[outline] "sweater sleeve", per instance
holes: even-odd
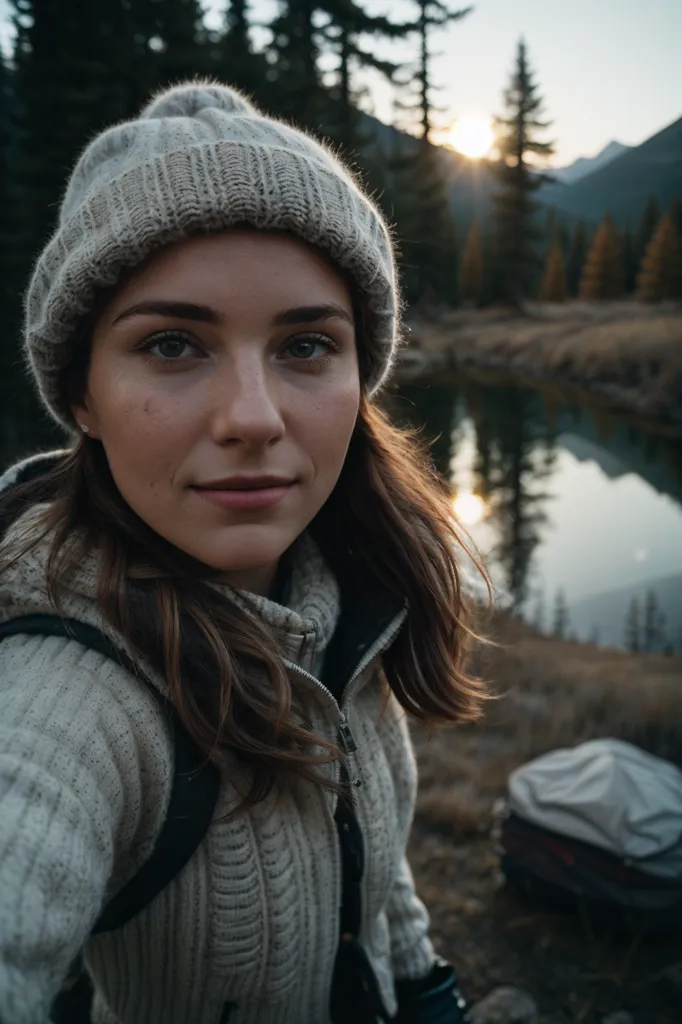
[[[82,947],[105,900],[126,872],[121,853],[146,844],[141,776],[148,774],[139,754],[140,728],[148,728],[152,747],[163,745],[163,726],[152,695],[133,693],[135,681],[119,666],[67,639],[17,636],[0,643],[0,959],[0,1023],[5,1024],[46,1024],[52,1001],[71,962]]]

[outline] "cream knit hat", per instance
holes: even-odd
[[[373,394],[387,377],[395,353],[399,305],[390,235],[381,214],[331,151],[294,128],[265,116],[233,88],[207,82],[179,85],[155,97],[137,119],[114,126],[97,136],[83,152],[73,172],[61,208],[56,232],[39,257],[26,297],[25,338],[29,360],[44,402],[57,420],[70,429],[74,424],[65,389],[66,372],[77,351],[76,325],[92,308],[97,289],[114,285],[124,269],[134,267],[153,251],[192,235],[248,224],[258,229],[286,231],[321,249],[352,278],[365,300],[368,316],[366,345],[366,387]]]

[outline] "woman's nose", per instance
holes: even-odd
[[[281,438],[285,430],[281,407],[281,390],[274,374],[261,361],[249,360],[235,361],[214,379],[212,393],[212,430],[214,442],[221,444],[232,444],[239,443],[252,447],[260,447],[270,445]]]

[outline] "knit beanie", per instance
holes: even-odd
[[[59,213],[57,229],[39,257],[26,295],[25,340],[30,364],[42,398],[53,416],[68,429],[75,427],[66,389],[67,372],[78,348],[77,325],[92,308],[98,290],[116,285],[123,271],[137,265],[152,252],[193,235],[251,224],[256,229],[288,232],[324,252],[356,285],[368,315],[362,339],[367,391],[372,395],[387,377],[395,353],[399,304],[390,234],[379,211],[333,152],[301,131],[264,115],[233,88],[208,82],[181,84],[157,95],[136,118],[109,128],[94,138],[81,155],[72,174]]]

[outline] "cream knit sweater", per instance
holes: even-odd
[[[0,1021],[4,1024],[46,1024],[50,1004],[71,961],[82,946],[96,986],[95,1024],[218,1024],[227,1019],[225,1003],[237,1003],[229,1024],[325,1024],[329,1019],[329,990],[339,934],[340,860],[334,814],[335,798],[309,785],[277,804],[268,802],[224,825],[217,820],[233,805],[241,771],[223,783],[216,816],[203,843],[177,878],[140,914],[119,931],[87,939],[103,903],[132,876],[151,851],[168,803],[174,757],[169,727],[154,697],[118,665],[70,640],[16,636],[0,643]],[[416,896],[404,849],[411,822],[417,778],[404,715],[392,697],[385,711],[377,658],[400,626],[397,620],[371,648],[370,659],[346,689],[342,704],[358,745],[355,768],[362,778],[356,809],[365,841],[362,939],[376,971],[388,1010],[396,1011],[393,978],[425,976],[434,962],[426,911]],[[335,580],[310,540],[299,543],[287,609],[261,598],[254,602],[258,613],[276,631],[289,656],[294,706],[304,693],[315,730],[333,739],[339,718],[338,704],[311,676],[333,631],[340,608]],[[0,619],[51,611],[44,585],[45,541],[0,577]],[[82,566],[65,602],[65,614],[104,629],[118,645],[127,646],[100,618],[93,599],[96,565],[94,558]],[[17,523],[7,543],[34,528],[31,512]],[[164,681],[145,663],[143,669],[165,694]]]

